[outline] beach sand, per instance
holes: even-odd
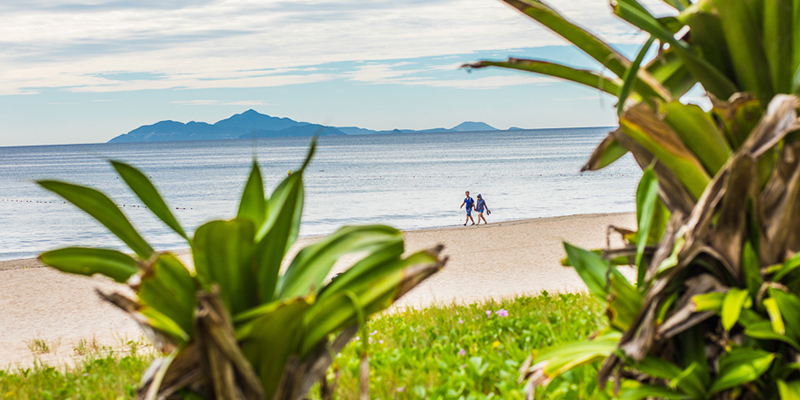
[[[606,229],[608,225],[635,228],[635,215],[631,213],[579,215],[494,223],[478,226],[462,226],[405,232],[407,253],[443,244],[449,260],[445,268],[399,300],[398,307],[415,307],[452,302],[467,303],[542,292],[572,292],[585,290],[585,286],[573,269],[560,266],[560,261],[564,256],[562,240],[586,248],[597,248],[606,246]],[[28,345],[34,339],[43,339],[55,350],[35,356],[51,364],[71,362],[75,347],[80,339],[96,340],[98,344],[119,347],[121,343],[139,338],[142,332],[128,316],[111,305],[100,300],[94,290],[117,291],[131,295],[129,288],[102,277],[86,277],[64,274],[42,266],[34,259],[0,262],[0,347],[0,369],[33,363],[34,356]],[[290,254],[317,239],[305,237],[296,244]],[[186,250],[174,252],[187,264],[191,264],[191,254]],[[352,258],[336,265],[332,274],[337,272]],[[623,271],[630,279],[635,273],[625,267]],[[612,236],[612,245],[620,245],[618,239]]]

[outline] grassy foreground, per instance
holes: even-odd
[[[535,297],[520,297],[504,301],[465,305],[438,306],[419,310],[411,310],[375,317],[367,326],[370,363],[370,399],[523,399],[523,385],[517,383],[519,366],[533,349],[579,340],[589,336],[603,324],[600,305],[587,295],[565,294],[551,295],[545,292]],[[138,381],[152,359],[152,355],[134,351],[125,355],[107,352],[90,354],[74,367],[55,367],[39,364],[31,368],[0,372],[0,399],[103,399],[132,398]],[[606,398],[606,393],[598,393],[595,377],[597,366],[591,365],[571,371],[558,378],[546,389],[538,389],[536,394],[549,398]],[[335,399],[353,399],[358,397],[359,354],[364,341],[359,338],[351,342],[337,358],[328,379],[336,379]],[[311,399],[319,398],[318,390],[312,389]]]
[[[77,353],[83,357],[73,366],[64,366],[56,367],[37,362],[31,368],[21,368],[9,371],[0,370],[0,399],[45,399],[131,399],[135,397],[137,384],[143,373],[154,358],[152,351],[139,351],[136,342],[128,342],[124,353],[98,347],[84,347],[83,342],[73,350]]]

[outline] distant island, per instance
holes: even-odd
[[[355,127],[334,127],[304,122],[299,122],[288,118],[272,117],[251,109],[240,114],[236,114],[226,119],[210,124],[203,122],[193,122],[184,123],[168,120],[149,125],[145,125],[111,139],[108,143],[143,142],[197,140],[215,140],[222,139],[282,137],[307,137],[317,134],[321,136],[409,133],[456,132],[498,131],[499,130],[483,122],[464,122],[452,128],[438,128],[422,130],[399,129],[379,131]],[[515,127],[509,130],[521,130]]]

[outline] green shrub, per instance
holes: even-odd
[[[57,181],[38,181],[41,186],[61,196],[95,218],[131,248],[136,258],[114,250],[73,247],[41,253],[40,261],[61,271],[85,275],[102,274],[128,285],[137,293],[135,301],[117,293],[100,293],[102,297],[130,314],[168,355],[155,361],[144,377],[138,395],[149,398],[196,394],[210,398],[299,399],[315,383],[323,378],[334,354],[338,352],[372,314],[384,309],[417,284],[440,269],[445,262],[437,257],[441,247],[403,257],[404,243],[402,232],[384,225],[348,226],[302,249],[283,273],[280,266],[286,253],[297,237],[304,200],[303,173],[315,150],[315,139],[303,166],[280,183],[269,198],[265,198],[260,169],[255,161],[244,188],[237,216],[230,220],[215,220],[198,227],[190,239],[146,175],[129,165],[113,160],[111,164],[137,197],[163,222],[186,240],[192,251],[194,270],[190,270],[170,252],[155,252],[110,198],[95,189]],[[324,281],[336,261],[345,254],[364,253],[364,257],[330,282]],[[329,335],[341,332],[334,342],[328,343]],[[366,355],[360,358],[366,368]]]
[[[638,232],[622,232],[627,247],[591,252],[564,244],[569,259],[593,293],[606,301],[609,326],[593,340],[542,350],[523,371],[532,389],[580,364],[603,360],[598,379],[602,386],[611,378],[617,386],[625,382],[636,387],[625,392],[623,398],[718,398],[787,399],[800,397],[800,375],[796,362],[800,353],[800,222],[800,138],[797,114],[800,74],[800,3],[784,0],[664,0],[678,15],[657,18],[635,0],[612,0],[614,14],[651,36],[634,61],[630,60],[599,39],[571,23],[543,3],[532,0],[504,0],[509,4],[553,30],[602,64],[609,73],[578,70],[554,63],[535,60],[482,61],[468,66],[474,68],[496,66],[553,75],[604,90],[618,98],[619,127],[600,144],[583,169],[598,170],[630,152],[644,171],[636,196]],[[709,111],[678,101],[694,84],[701,84],[713,105]],[[616,269],[615,264],[631,264],[637,268],[637,281],[631,284]],[[655,58],[642,66],[646,53],[656,49]]]

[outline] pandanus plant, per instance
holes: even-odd
[[[100,274],[129,285],[136,292],[135,300],[118,293],[97,293],[132,316],[167,356],[156,360],[145,374],[137,397],[150,399],[199,395],[205,398],[228,399],[300,399],[318,381],[324,398],[331,396],[325,375],[335,355],[351,339],[368,316],[382,310],[443,266],[446,260],[438,257],[441,247],[403,257],[404,243],[402,232],[384,225],[348,226],[301,249],[283,272],[280,264],[297,237],[304,202],[303,173],[315,150],[315,140],[302,167],[284,179],[266,199],[260,169],[255,160],[244,188],[236,217],[230,220],[217,220],[203,224],[189,237],[149,179],[136,168],[118,161],[110,161],[114,169],[146,207],[189,243],[195,269],[189,269],[172,253],[154,251],[110,198],[95,189],[52,180],[38,181],[39,185],[63,197],[99,221],[130,248],[134,255],[107,249],[69,247],[43,253],[39,258],[44,264],[69,273],[87,275]],[[325,279],[340,256],[353,253],[367,254],[329,282]],[[362,348],[362,380],[369,374]],[[339,333],[332,343],[328,340]]]
[[[524,365],[521,379],[528,379],[528,393],[577,365],[602,361],[597,377],[602,388],[612,379],[616,389],[625,388],[624,398],[700,399],[705,398],[794,399],[800,396],[800,212],[800,125],[797,114],[800,70],[800,1],[780,0],[664,0],[675,12],[670,16],[656,17],[635,0],[612,0],[613,13],[650,36],[633,61],[543,3],[533,0],[504,0],[508,4],[557,33],[603,65],[605,72],[575,69],[556,63],[534,60],[483,61],[465,66],[470,68],[499,67],[551,75],[594,87],[618,98],[619,126],[594,151],[583,170],[599,170],[629,152],[644,171],[636,193],[636,232],[618,229],[626,243],[624,248],[587,251],[565,243],[567,259],[584,280],[589,291],[605,301],[609,326],[591,340],[537,351]],[[681,96],[698,83],[710,99],[710,109],[680,102]],[[616,266],[634,265],[638,279],[630,283]]]

